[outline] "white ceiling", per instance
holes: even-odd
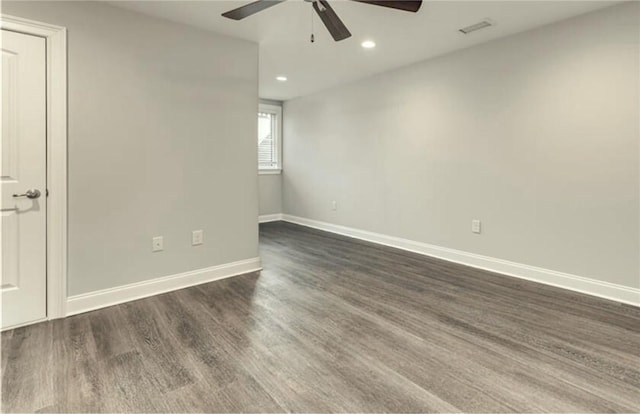
[[[326,88],[420,61],[438,55],[547,24],[611,5],[612,1],[425,1],[420,11],[416,14],[344,0],[329,1],[354,36],[341,42],[334,42],[317,16],[313,16],[316,42],[310,43],[312,9],[310,4],[299,0],[289,0],[241,21],[235,21],[220,17],[221,13],[248,3],[252,1],[114,1],[110,3],[116,6],[223,34],[260,43],[260,97],[270,99],[285,100],[313,93]],[[458,29],[475,23],[488,17],[497,24],[493,27],[467,35],[459,34]],[[371,50],[364,50],[359,44],[366,39],[373,39],[378,46]],[[289,80],[284,83],[275,80],[276,75],[286,75]]]

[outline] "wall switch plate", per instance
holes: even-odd
[[[472,221],[472,227],[471,229],[473,233],[481,234],[481,221],[476,219],[475,219],[473,220]]]
[[[152,240],[152,251],[155,252],[162,251],[163,249],[163,237],[161,236],[157,236],[159,237],[154,237]]]
[[[331,208],[333,211],[337,210],[337,203],[334,199],[331,203]]]
[[[203,230],[194,230],[196,231],[192,231],[192,245],[194,246],[203,244]]]

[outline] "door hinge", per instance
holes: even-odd
[[[49,191],[47,188],[45,191],[45,196],[48,197],[49,195]]]

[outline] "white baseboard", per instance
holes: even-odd
[[[67,311],[66,316],[82,313],[167,292],[217,280],[261,270],[260,257],[254,258],[177,274],[112,288],[69,297],[67,301]]]
[[[375,243],[421,254],[480,269],[502,274],[579,292],[637,306],[640,306],[640,289],[610,283],[570,274],[476,254],[400,238],[333,224],[295,216],[283,214],[281,219],[284,221]]]
[[[282,214],[278,213],[276,214],[260,215],[259,218],[259,223],[265,223],[277,221],[281,221],[283,216]]]

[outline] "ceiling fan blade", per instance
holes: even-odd
[[[276,5],[287,0],[258,0],[244,6],[237,8],[227,12],[223,13],[222,16],[235,20],[241,20],[252,15],[268,8]]]
[[[386,7],[411,12],[417,12],[420,8],[422,4],[422,0],[352,0],[359,2],[374,5]]]
[[[351,37],[351,34],[347,28],[326,0],[318,0],[312,3],[313,7],[332,36],[335,41],[339,41]]]

